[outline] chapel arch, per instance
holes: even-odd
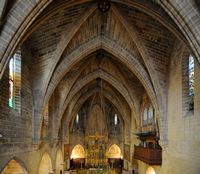
[[[122,153],[120,148],[117,144],[113,144],[113,146],[112,144],[108,150],[108,158],[121,158],[122,157]]]
[[[39,167],[39,171],[38,174],[48,174],[52,172],[52,162],[50,157],[48,153],[46,152],[45,152],[42,157]]]
[[[62,171],[63,171],[64,160],[63,159],[63,154],[61,150],[59,148],[56,155],[56,174],[60,174],[61,172]]]
[[[74,146],[73,150],[72,148],[71,159],[84,158],[85,158],[85,151],[83,146],[79,144],[75,146]]]
[[[25,168],[21,162],[15,159],[11,159],[4,168],[1,174],[28,174],[27,170]]]

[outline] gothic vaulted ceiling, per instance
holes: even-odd
[[[144,93],[148,94],[152,102],[158,113],[164,113],[166,109],[168,78],[170,61],[175,44],[180,43],[185,44],[186,40],[176,25],[166,13],[156,2],[147,0],[123,0],[112,0],[110,3],[110,8],[105,12],[99,9],[98,1],[86,0],[66,1],[68,0],[55,0],[48,4],[30,26],[23,36],[21,41],[31,57],[31,62],[32,80],[34,100],[35,117],[40,124],[42,114],[47,103],[54,105],[54,116],[57,121],[54,126],[58,133],[61,125],[61,121],[65,120],[68,124],[86,100],[90,99],[93,94],[99,92],[100,88],[96,79],[101,78],[103,95],[113,106],[117,107],[122,117],[124,124],[128,127],[132,118],[137,128],[139,121],[139,107],[141,98]],[[39,130],[35,136],[40,136]]]

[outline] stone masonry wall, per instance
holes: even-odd
[[[200,169],[199,165],[200,155],[198,132],[200,131],[200,119],[199,115],[200,103],[199,104],[200,96],[200,89],[199,78],[200,68],[199,64],[196,64],[195,71],[195,95],[194,102],[195,108],[194,113],[191,114],[189,111],[186,116],[183,107],[189,107],[183,104],[182,100],[184,100],[182,93],[184,92],[183,86],[182,86],[184,78],[182,75],[183,66],[182,65],[182,60],[184,57],[184,53],[185,47],[181,47],[174,51],[177,53],[172,58],[170,73],[169,87],[168,104],[168,136],[169,142],[166,148],[163,149],[163,159],[162,168],[160,172],[163,174],[169,174],[167,173],[176,174],[180,173],[189,174],[198,174]]]

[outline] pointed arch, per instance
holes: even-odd
[[[121,150],[119,146],[117,144],[113,144],[113,146],[112,144],[108,150],[108,158],[121,158],[122,156]]]
[[[106,50],[106,51],[119,58],[140,80],[151,99],[154,106],[155,106],[156,110],[158,110],[159,106],[158,108],[157,98],[149,76],[146,72],[144,68],[138,61],[134,56],[129,53],[117,43],[110,39],[106,37],[98,37],[89,41],[80,47],[79,47],[70,54],[64,57],[61,64],[56,68],[56,69],[52,77],[50,82],[45,96],[44,97],[43,102],[45,103],[48,101],[59,82],[67,72],[72,67],[79,61],[84,57],[101,48]],[[42,129],[37,127],[35,136],[40,137],[38,129]],[[41,119],[37,117],[39,116],[39,115],[34,118],[37,119]],[[65,65],[67,66],[62,66],[62,64]],[[40,113],[40,111],[37,112]],[[119,50],[124,50],[122,51]],[[38,126],[40,125],[39,123]]]
[[[115,79],[111,76],[105,72],[100,70],[98,70],[91,73],[84,78],[80,81],[79,82],[79,86],[77,86],[72,90],[67,98],[64,103],[62,109],[61,109],[59,114],[58,115],[58,119],[59,119],[57,123],[59,125],[55,128],[58,129],[55,131],[57,135],[61,122],[62,117],[65,111],[67,106],[70,102],[75,94],[83,87],[87,85],[88,83],[97,78],[100,77],[115,88],[115,89],[119,91],[119,92],[122,91],[121,93],[124,98],[132,109],[135,116],[136,116],[134,104],[129,95],[127,95],[128,93],[122,84]],[[130,118],[128,118],[124,117],[124,121],[128,124],[126,125],[130,125]],[[138,117],[135,117],[136,125],[138,122]]]
[[[153,167],[149,166],[147,169],[146,174],[156,174],[155,169],[154,171]]]
[[[28,174],[28,173],[25,167],[24,166],[23,162],[22,162],[15,158],[14,158],[10,160],[6,165],[3,170],[1,174]]]
[[[74,147],[72,150],[71,157],[73,159],[81,158],[85,158],[85,151],[83,146],[79,144],[75,146]]]
[[[50,157],[48,153],[46,152],[45,152],[42,157],[41,161],[40,162],[38,174],[47,174],[51,172],[52,172],[52,162]]]
[[[99,91],[99,89],[98,88],[94,88],[86,91],[88,92],[83,94],[85,95],[81,95],[81,93],[75,96],[74,100],[76,101],[74,102],[70,102],[70,106],[68,110],[69,116],[67,119],[65,118],[66,121],[63,122],[65,122],[67,127],[70,127],[71,130],[73,125],[74,120],[74,116],[75,118],[77,112],[79,111],[81,107],[87,99],[93,95],[95,93]],[[116,95],[114,99],[113,97],[115,94],[110,91],[106,92],[105,90],[104,92],[104,97],[108,100],[110,101],[113,106],[117,106],[118,110],[119,114],[120,112],[121,119],[120,117],[120,122],[121,122],[123,126],[127,125],[128,123],[125,124],[125,120],[123,116],[127,114],[127,111],[125,111],[123,106],[124,106],[119,97],[119,96]]]
[[[68,110],[65,112],[69,114],[64,114],[63,121],[63,123],[68,123],[64,125],[63,126],[63,136],[64,140],[62,141],[66,141],[67,130],[69,127],[72,128],[73,124],[72,120],[74,120],[75,114],[79,111],[80,107],[81,106],[82,106],[84,102],[96,92],[100,91],[99,90],[98,88],[94,88],[86,91],[88,92],[86,94],[85,91],[81,97],[81,93],[77,93],[79,94],[75,96],[75,102],[70,102],[70,106],[66,109]],[[113,97],[115,94],[110,91],[106,92],[104,92],[104,97],[111,102],[113,106],[117,106],[118,110],[119,108],[118,112],[119,112],[121,117],[120,118],[120,122],[122,123],[123,129],[124,130],[125,130],[124,127],[130,128],[129,124],[127,122],[125,123],[126,120],[122,117],[125,115],[128,115],[128,111],[123,109],[126,108],[122,106],[124,106],[122,102],[119,97],[120,96]],[[58,135],[58,132],[55,134]],[[130,124],[130,121],[129,122]]]
[[[56,174],[60,174],[60,171],[63,171],[63,163],[64,165],[63,155],[62,151],[59,149],[58,148],[56,155]]]

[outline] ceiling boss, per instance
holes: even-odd
[[[101,12],[105,12],[109,11],[109,10],[111,6],[110,0],[99,0],[98,5],[98,7]]]

